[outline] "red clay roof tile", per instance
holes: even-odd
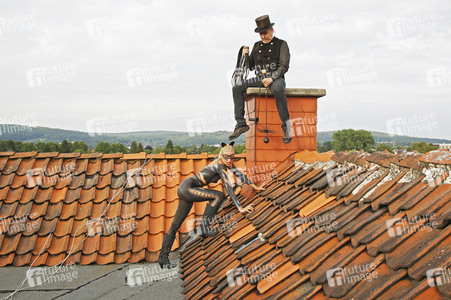
[[[72,231],[74,220],[75,219],[71,218],[66,221],[61,220],[57,223],[54,235],[58,237],[69,236],[69,235]]]
[[[34,220],[27,220],[27,222],[25,224],[25,231],[22,232],[24,236],[28,236],[37,234],[39,232],[43,219],[42,217],[41,217]]]
[[[35,163],[35,159],[31,159],[23,159],[20,164],[16,172],[17,175],[21,176],[26,175],[29,170],[32,169]]]
[[[93,203],[92,206],[90,217],[92,219],[97,219],[103,217],[106,212],[107,201],[103,201],[99,203]]]
[[[86,175],[90,176],[93,175],[94,175],[100,172],[101,165],[101,161],[100,159],[96,159],[94,160],[92,159],[88,161],[88,163],[86,171]]]
[[[36,240],[35,246],[32,253],[35,255],[44,254],[44,253],[47,254],[46,250],[50,247],[53,236],[54,235],[49,235],[45,236],[38,236],[38,238]],[[46,257],[42,259],[44,259],[44,264],[45,262]]]
[[[20,255],[30,253],[31,255],[31,251],[35,248],[35,244],[38,236],[36,235],[33,235],[29,236],[22,236],[16,250],[16,254]]]
[[[107,210],[104,216],[105,216],[106,219],[113,219],[120,215],[121,207],[121,202],[112,202],[108,204],[107,205]]]
[[[110,198],[110,189],[107,185],[107,187],[101,188],[100,187],[95,189],[95,197],[93,200],[94,203],[97,203],[111,199]],[[113,202],[112,200],[111,202]]]
[[[87,175],[84,181],[83,189],[89,189],[96,186],[98,182],[99,178],[99,174],[95,174],[93,175]]]
[[[79,200],[78,198],[79,203],[84,204],[93,200],[94,200],[95,196],[96,188],[93,187],[89,189],[85,189],[81,188],[80,191],[80,195]]]
[[[102,157],[104,159],[119,158],[123,157],[123,153],[111,153],[109,154],[103,154]]]
[[[55,219],[47,220],[43,219],[41,223],[41,226],[38,233],[39,236],[45,236],[49,234],[54,232],[56,228],[56,224],[58,223],[58,218],[53,218]]]
[[[101,175],[111,174],[114,170],[114,159],[102,159],[101,163],[101,167],[99,173]],[[105,158],[104,156],[101,158]]]
[[[44,214],[44,219],[47,220],[52,220],[57,217],[62,214],[61,213],[63,205],[63,202],[59,202],[55,204],[49,203],[48,207],[47,205],[47,210],[45,216]]]
[[[13,181],[15,175],[16,174],[12,173],[8,175],[1,175],[0,178],[0,188],[3,188],[10,185]]]
[[[61,172],[62,168],[63,159],[59,158],[54,158],[50,159],[46,169],[45,172],[46,175],[50,177]]]
[[[43,217],[46,213],[49,202],[45,202],[41,203],[33,203],[32,210],[31,208],[30,218],[35,219],[41,217]]]
[[[101,236],[100,239],[99,253],[102,254],[108,254],[113,252],[113,255],[116,248],[116,246],[117,234],[115,233],[108,236]]]
[[[126,219],[132,218],[136,216],[137,204],[136,200],[135,202],[127,203],[122,202],[122,207],[120,217],[125,220]]]
[[[105,175],[100,175],[98,181],[98,183],[96,187],[102,189],[106,187],[111,185],[112,173],[108,173]]]
[[[39,158],[49,158],[58,156],[60,154],[57,152],[49,152],[45,153],[39,153],[34,157]]]
[[[74,152],[76,153],[58,153],[60,154],[56,157],[59,158],[77,158],[82,154],[80,153]]]
[[[4,202],[9,204],[19,202],[22,196],[24,189],[24,187],[21,187],[16,189],[12,188],[10,189],[8,195],[4,201]]]
[[[15,251],[18,246],[21,237],[21,233],[11,236],[7,235],[3,237],[2,242],[2,244],[0,248],[0,255],[6,255],[11,253]]]
[[[69,189],[76,189],[84,186],[86,177],[86,174],[84,173],[81,174],[73,176],[71,181],[70,182]],[[90,179],[92,179],[91,177]]]
[[[85,255],[94,254],[92,253],[97,253],[99,249],[101,235],[100,234],[96,234],[96,235],[89,236],[89,234],[86,238],[84,242],[83,247],[82,253]]]
[[[68,235],[64,235],[60,237],[56,235],[54,235],[50,246],[47,251],[52,255],[57,255],[61,253],[65,252],[69,245],[70,236]],[[65,255],[63,255],[58,263],[62,261],[64,259]]]
[[[132,235],[120,236],[119,234],[117,237],[116,249],[116,253],[121,254],[121,253],[130,252],[132,249]]]
[[[66,198],[66,194],[68,189],[69,188],[65,187],[61,189],[57,189],[55,188],[52,192],[52,194],[50,199],[50,203],[56,203],[61,202]]]
[[[9,191],[10,187],[8,185],[7,187],[1,188],[0,191],[0,201],[2,201],[6,199],[9,193]]]
[[[76,220],[82,220],[87,218],[91,216],[93,202],[89,201],[91,202],[84,203],[80,203],[78,209],[77,214],[75,217]]]
[[[3,170],[5,167],[9,159],[9,157],[1,156],[2,153],[4,153],[4,152],[0,152],[0,171],[4,171]]]
[[[76,162],[74,171],[74,175],[77,176],[83,173],[85,173],[88,167],[88,160],[86,159],[77,159]]]
[[[450,165],[451,163],[451,152],[446,150],[435,150],[427,153],[423,155],[419,160],[426,163],[430,163],[444,165]]]
[[[4,167],[1,174],[8,175],[12,173],[16,173],[22,161],[22,159],[12,159],[10,158]],[[24,170],[20,171],[23,172],[23,171]]]
[[[387,151],[383,151],[385,152],[376,152],[367,157],[366,160],[372,163],[375,163],[382,166],[386,168],[390,168],[390,165],[393,161],[395,157],[395,155]]]

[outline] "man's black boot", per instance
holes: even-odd
[[[246,124],[242,126],[236,126],[233,133],[229,136],[229,140],[233,140],[237,138],[243,133],[247,132],[250,129],[248,125]]]
[[[216,214],[217,213],[217,209],[208,204],[206,207],[204,212],[202,221],[199,227],[201,231],[201,237],[205,238],[210,237],[216,235],[219,231],[219,229],[216,229],[212,230],[209,226],[212,220]]]
[[[291,143],[292,139],[291,133],[291,129],[288,125],[287,127],[283,128],[283,134],[282,141],[285,143]]]
[[[168,256],[172,247],[173,243],[175,239],[175,235],[172,235],[164,234],[164,239],[162,244],[162,248],[159,255],[158,260],[158,262],[161,268],[173,268],[177,266],[177,264],[170,263]]]

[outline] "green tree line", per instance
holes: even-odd
[[[165,147],[158,146],[155,148],[148,147],[143,147],[142,143],[132,142],[130,148],[119,142],[114,143],[100,142],[96,145],[94,149],[90,149],[84,142],[74,141],[76,142],[69,142],[64,139],[61,143],[49,142],[39,142],[35,143],[6,140],[0,140],[0,152],[12,151],[17,152],[28,152],[32,151],[45,152],[50,152],[71,153],[75,152],[84,153],[94,152],[105,153],[136,153],[145,152],[149,154],[154,153],[179,154],[181,153],[194,154],[206,153],[213,154],[218,154],[221,148],[217,146],[212,146],[204,144],[198,146],[194,144],[188,147],[185,147],[173,144],[172,140],[168,140]],[[237,154],[245,152],[245,144],[239,144],[234,147]]]
[[[321,144],[318,141],[317,148],[317,152],[326,152],[332,150],[335,152],[346,151],[356,151],[363,150],[369,153],[380,151],[387,151],[392,152],[396,149],[411,151],[416,151],[422,153],[426,153],[433,150],[437,150],[438,146],[431,143],[427,143],[423,141],[419,142],[413,142],[410,146],[398,145],[398,147],[385,143],[376,144],[373,136],[371,132],[364,130],[345,129],[333,133],[333,141],[328,141]]]

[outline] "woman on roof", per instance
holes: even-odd
[[[233,165],[235,153],[233,146],[235,142],[231,142],[229,145],[223,144],[218,157],[210,164],[203,169],[198,173],[188,178],[181,183],[177,191],[179,199],[179,204],[170,228],[167,233],[165,233],[158,261],[161,268],[173,268],[177,265],[170,263],[168,256],[175,238],[176,233],[189,213],[192,207],[194,202],[209,201],[205,209],[200,227],[202,237],[214,236],[219,230],[211,230],[209,226],[212,219],[216,214],[226,198],[224,193],[217,190],[202,188],[210,183],[217,182],[220,178],[227,192],[239,211],[248,213],[253,211],[252,204],[242,208],[235,194],[235,190],[237,186],[233,187],[228,178],[228,171],[232,172],[242,183],[249,184],[254,190],[260,191],[265,189],[261,187],[258,187],[253,183]]]

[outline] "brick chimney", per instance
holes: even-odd
[[[287,144],[282,142],[282,133],[281,123],[273,94],[268,88],[267,105],[267,124],[269,143],[264,143],[266,123],[266,88],[248,88],[246,92],[249,112],[246,114],[247,122],[251,129],[246,133],[246,142],[247,156],[246,160],[248,177],[254,182],[259,183],[270,178],[271,172],[277,164],[283,161],[294,152],[305,150],[315,151],[317,147],[317,99],[326,95],[325,89],[305,89],[289,88],[285,89],[288,103],[288,108],[290,115],[291,131],[293,138],[291,143]],[[249,120],[249,118],[256,118],[260,118],[258,123]]]

